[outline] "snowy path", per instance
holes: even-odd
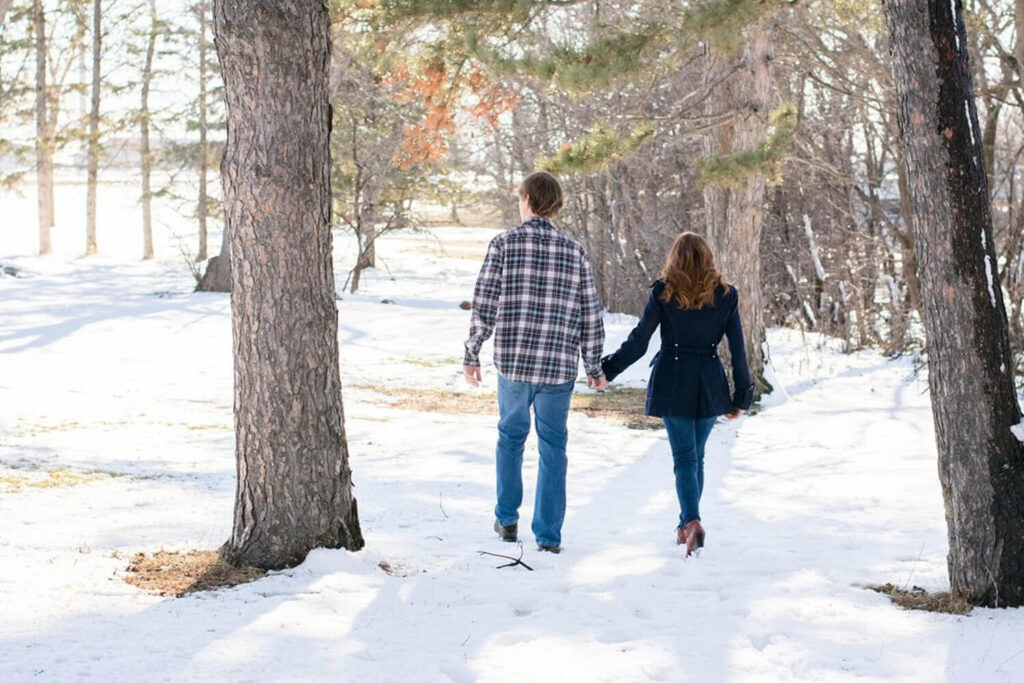
[[[316,550],[302,566],[232,589],[171,600],[148,595],[123,582],[126,559],[137,550],[215,548],[228,536],[234,487],[229,306],[227,296],[190,294],[189,274],[175,263],[142,265],[96,259],[43,261],[0,254],[31,277],[0,279],[0,640],[0,680],[691,681],[801,680],[1024,681],[1024,612],[977,610],[967,617],[905,612],[861,586],[886,582],[941,590],[945,584],[945,535],[925,377],[908,360],[888,361],[871,352],[844,357],[820,339],[774,330],[770,339],[782,390],[759,415],[716,427],[710,446],[704,511],[709,545],[700,559],[685,561],[671,540],[676,512],[667,443],[662,432],[629,430],[617,422],[573,414],[570,419],[570,501],[561,556],[536,553],[528,529],[531,502],[523,509],[527,560],[537,571],[493,568],[499,561],[476,553],[511,551],[492,534],[494,416],[487,414],[445,414],[396,409],[386,402],[408,388],[470,393],[459,378],[460,347],[469,317],[457,304],[467,298],[490,231],[446,229],[435,234],[396,234],[378,246],[394,280],[383,269],[367,278],[364,292],[340,302],[345,407],[357,496],[368,545],[362,553]],[[609,315],[609,350],[626,335],[631,319]],[[532,491],[537,459],[527,452],[526,488]],[[639,361],[624,379],[641,382],[647,365]],[[493,371],[481,392],[494,391]]]

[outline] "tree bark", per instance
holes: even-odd
[[[949,538],[948,564],[952,591],[981,606],[1024,605],[1024,447],[1010,431],[1021,417],[1014,389],[1011,352],[1002,292],[999,283],[981,135],[972,90],[961,1],[885,0],[898,98],[898,116],[905,155],[920,278],[923,315],[928,341],[929,380]]]
[[[41,0],[33,0],[33,19],[35,35],[36,73],[35,109],[36,119],[36,163],[37,185],[38,223],[40,239],[39,255],[52,254],[51,229],[54,223],[54,199],[53,142],[51,133],[50,118],[48,114],[49,96],[47,85],[47,69],[48,53],[45,14]]]
[[[216,0],[214,14],[216,45],[223,72],[228,113],[228,135],[221,173],[232,264],[232,300],[235,371],[235,422],[238,477],[233,532],[222,553],[233,563],[276,569],[301,563],[310,549],[319,546],[359,549],[363,544],[349,469],[340,380],[331,227],[329,64],[330,31],[327,3],[298,0]]]
[[[231,267],[230,246],[228,234],[228,225],[225,224],[220,253],[210,259],[205,272],[197,284],[196,291],[215,292],[231,292]]]
[[[150,144],[150,118],[149,93],[153,69],[153,60],[158,33],[155,0],[149,0],[150,27],[142,76],[140,116],[140,145],[143,227],[143,260],[154,259],[152,224],[152,212],[151,176],[152,158]]]
[[[94,0],[93,7],[92,75],[91,92],[91,104],[89,116],[87,200],[86,255],[97,253],[97,235],[96,231],[97,211],[97,189],[99,154],[99,133],[101,73],[102,30],[102,7],[101,0]]]
[[[703,193],[707,236],[714,250],[719,270],[740,293],[740,311],[750,368],[755,383],[755,399],[772,390],[765,376],[764,329],[761,278],[760,239],[762,230],[765,181],[763,174],[755,172],[732,187],[708,186]],[[706,139],[707,156],[723,156],[755,148],[766,138],[772,101],[771,65],[773,58],[772,31],[761,23],[747,28],[748,40],[742,55],[740,69],[719,87],[717,96],[712,99],[717,107],[733,109],[736,113],[733,121],[715,128]],[[712,54],[712,60],[719,61],[720,57]],[[709,70],[713,75],[719,69],[713,68]]]
[[[207,191],[209,160],[207,96],[207,25],[208,5],[205,1],[199,3],[197,7],[200,28],[199,35],[199,98],[198,102],[199,116],[199,155],[199,191],[197,211],[199,234],[199,242],[196,262],[208,259],[208,202]]]
[[[13,0],[0,0],[0,28],[2,28],[5,22],[6,16],[10,9],[13,3]]]
[[[1016,66],[1019,78],[1024,83],[1024,0],[1015,0],[1014,13],[1014,21],[1016,36],[1016,40],[1014,48],[1014,56],[1017,62]]]

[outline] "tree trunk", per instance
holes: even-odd
[[[40,239],[39,255],[52,254],[51,229],[54,223],[54,199],[53,142],[50,127],[50,119],[48,115],[49,97],[47,85],[47,67],[48,55],[45,17],[42,0],[33,0],[33,18],[35,35],[36,75],[35,109],[36,119],[36,162],[37,184],[38,224]]]
[[[1011,431],[1021,417],[1014,390],[1007,320],[998,276],[982,144],[972,89],[961,1],[885,0],[898,97],[898,115],[905,156],[915,232],[925,327],[928,340],[929,380],[949,538],[948,564],[952,591],[981,606],[1024,605],[1024,448]]]
[[[717,264],[727,280],[736,287],[740,295],[740,313],[756,398],[773,389],[765,376],[764,330],[761,282],[760,238],[762,229],[765,182],[763,174],[753,173],[731,187],[708,186],[703,192],[707,236],[715,252]],[[747,28],[749,39],[743,52],[741,68],[719,87],[715,105],[735,110],[735,120],[717,127],[706,139],[706,153],[711,157],[727,155],[752,149],[765,140],[772,101],[771,63],[773,58],[773,48],[770,28],[760,23]],[[718,70],[712,67],[712,78]]]
[[[152,203],[151,190],[151,168],[152,164],[150,144],[150,119],[149,96],[150,84],[152,79],[153,61],[157,36],[157,18],[155,0],[149,0],[150,24],[145,61],[143,69],[141,90],[140,125],[140,144],[143,227],[143,260],[154,259],[151,207]]]
[[[13,0],[0,0],[0,28],[2,28],[5,22],[6,16],[10,9],[13,3]]]
[[[330,26],[326,3],[297,0],[217,0],[214,12],[217,51],[222,65],[228,111],[228,133],[222,172],[227,231],[232,257],[232,300],[235,373],[235,421],[238,482],[232,535],[222,551],[232,563],[271,568],[296,565],[316,546],[360,549],[363,544],[351,482],[344,423],[337,338],[338,321],[332,263],[329,90]]]
[[[199,234],[199,243],[196,261],[202,261],[208,259],[208,230],[207,226],[208,210],[208,202],[207,191],[209,159],[207,96],[207,24],[208,4],[202,1],[197,7],[200,28],[198,49],[199,57],[199,140],[199,191],[197,211]]]
[[[94,0],[93,18],[92,67],[91,102],[89,117],[87,198],[86,255],[97,253],[97,236],[96,232],[97,210],[97,182],[99,158],[99,129],[100,107],[102,30],[102,9],[101,0]]]
[[[1014,22],[1016,34],[1016,40],[1014,48],[1014,53],[1019,80],[1024,81],[1024,0],[1015,0],[1014,15]]]
[[[205,272],[197,283],[196,291],[215,292],[221,292],[225,293],[231,291],[232,275],[229,237],[228,236],[228,226],[225,222],[220,253],[210,259]]]

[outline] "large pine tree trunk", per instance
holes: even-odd
[[[147,49],[142,73],[140,119],[140,145],[143,227],[143,259],[154,259],[152,224],[152,204],[151,177],[152,159],[150,141],[150,117],[149,94],[153,71],[153,62],[158,32],[155,0],[149,0],[150,28],[147,43]]]
[[[93,13],[92,68],[91,103],[89,118],[87,196],[87,204],[86,255],[95,254],[97,250],[96,222],[97,218],[97,192],[99,153],[99,133],[101,74],[102,29],[102,9],[101,0],[94,0]]]
[[[703,192],[707,236],[715,252],[717,264],[725,277],[740,292],[740,311],[750,368],[755,384],[755,398],[772,390],[765,376],[764,327],[761,282],[760,238],[763,224],[763,206],[765,199],[765,179],[762,173],[752,173],[730,187],[710,185]],[[718,88],[714,103],[718,109],[729,108],[735,111],[734,121],[716,127],[706,139],[706,151],[709,157],[725,156],[756,148],[767,136],[772,102],[771,64],[773,56],[771,30],[756,23],[747,29],[748,37],[738,70]],[[712,68],[712,77],[720,77],[719,69]],[[721,57],[713,56],[715,62]]]
[[[207,24],[208,6],[206,2],[200,2],[196,8],[200,24],[198,53],[199,57],[199,134],[200,138],[199,149],[199,192],[197,212],[199,233],[199,243],[196,261],[202,261],[208,259],[208,231],[207,227],[208,209],[207,184],[208,180],[209,158],[207,100]]]
[[[238,481],[233,532],[223,551],[230,562],[277,569],[298,563],[316,546],[359,548],[363,545],[352,489],[344,425],[337,339],[337,315],[332,259],[328,73],[330,42],[327,4],[305,0],[217,0],[214,11],[216,44],[223,72],[228,113],[228,138],[221,172],[232,265],[232,299],[235,372],[235,420]]]
[[[35,110],[36,118],[36,162],[37,184],[38,224],[40,238],[39,254],[44,255],[52,253],[51,231],[54,221],[54,198],[53,144],[48,110],[50,99],[47,84],[47,70],[48,52],[45,15],[42,0],[33,0],[33,19],[35,35],[36,75]]]
[[[898,116],[903,143],[915,233],[925,328],[928,340],[929,379],[949,537],[948,565],[952,590],[982,606],[1024,605],[1024,448],[1010,431],[1021,417],[1015,394],[1007,320],[998,276],[981,136],[972,90],[961,1],[942,0],[885,0],[898,97]]]

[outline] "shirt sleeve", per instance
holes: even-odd
[[[604,358],[602,363],[606,377],[611,381],[644,355],[647,351],[651,337],[661,322],[661,307],[658,297],[662,289],[656,285],[651,288],[644,310],[638,323],[630,333],[627,339],[616,352]]]
[[[474,291],[469,338],[465,341],[464,366],[480,366],[479,353],[484,342],[492,335],[496,322],[499,298],[501,293],[501,278],[503,263],[503,255],[499,244],[492,240],[478,275]]]
[[[730,354],[734,384],[733,407],[744,410],[749,409],[753,398],[753,382],[747,361],[744,337],[740,317],[737,293],[735,303],[727,319],[726,332]]]
[[[580,308],[582,317],[581,324],[581,354],[588,377],[600,377],[602,373],[601,359],[604,343],[603,313],[597,294],[592,271],[589,261],[585,253],[581,253],[581,271]]]

